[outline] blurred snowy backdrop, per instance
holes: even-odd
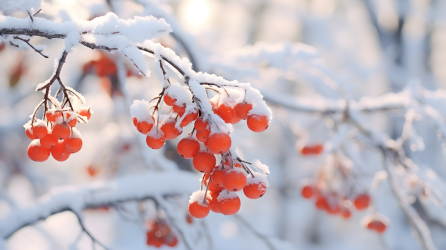
[[[251,133],[244,121],[234,126],[233,139],[238,155],[249,161],[259,160],[270,167],[269,186],[265,196],[257,200],[249,200],[241,194],[242,208],[236,216],[227,216],[211,213],[206,219],[187,222],[187,201],[191,192],[198,189],[201,175],[193,169],[192,162],[177,155],[176,145],[184,134],[157,151],[148,148],[144,139],[133,127],[129,104],[135,99],[149,100],[162,90],[162,84],[154,73],[147,77],[139,77],[131,64],[115,55],[78,46],[70,53],[61,75],[64,83],[83,94],[95,112],[88,124],[78,124],[84,144],[81,151],[63,163],[50,159],[43,163],[30,161],[26,153],[29,142],[23,127],[42,95],[34,89],[52,75],[55,61],[64,47],[64,40],[33,37],[31,43],[46,45],[47,59],[30,49],[16,48],[5,39],[0,48],[0,249],[15,250],[71,249],[114,249],[153,249],[145,243],[148,223],[156,219],[166,220],[180,241],[174,248],[164,245],[161,249],[247,250],[251,249],[366,250],[386,249],[393,250],[446,249],[446,157],[446,1],[438,0],[181,0],[45,0],[36,16],[58,22],[89,20],[112,11],[122,19],[153,15],[165,19],[174,32],[154,40],[192,62],[194,70],[215,74],[230,80],[249,82],[262,93],[273,113],[273,119],[269,128],[261,134]],[[99,207],[87,199],[117,187],[121,192],[143,189],[150,198],[116,200]],[[326,197],[330,206],[341,206],[352,213],[349,219],[314,207],[316,200],[302,198],[303,185],[309,185]],[[69,210],[49,216],[38,204],[51,199],[76,205],[76,199],[93,204],[78,217]],[[88,63],[107,57],[119,67],[129,68],[129,77],[100,76],[88,68]],[[35,5],[36,0],[2,0],[0,7],[3,15],[26,19],[28,14],[13,6]],[[387,228],[382,234],[367,228],[366,218],[384,218]],[[370,207],[357,211],[351,201],[364,192],[371,197]],[[20,229],[11,225],[18,215],[42,219]],[[316,145],[324,146],[321,152],[307,154],[304,150]],[[99,243],[95,243],[85,232],[89,232]],[[6,26],[0,15],[0,29]],[[154,60],[146,59],[152,68]]]

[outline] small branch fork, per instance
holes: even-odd
[[[43,51],[44,50],[39,50],[35,48],[32,44],[29,43],[30,39],[24,39],[18,36],[15,36],[12,38],[23,41],[24,42],[36,52],[38,53],[45,58],[48,58],[48,56],[42,53]],[[14,46],[16,46],[15,44]]]
[[[83,232],[92,240],[93,248],[94,250],[95,248],[95,243],[96,243],[102,247],[106,250],[111,250],[108,248],[102,243],[95,238],[86,228],[80,215],[75,212],[72,210],[66,210],[73,212],[76,216],[78,220],[80,226]]]

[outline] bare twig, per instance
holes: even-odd
[[[233,215],[240,223],[241,224],[245,227],[266,244],[270,250],[275,250],[275,248],[268,238],[254,229],[247,221],[237,214],[236,214],[234,215]]]
[[[32,44],[29,43],[30,39],[24,39],[18,36],[15,36],[12,38],[20,40],[24,42],[36,52],[38,53],[45,58],[48,58],[48,56],[43,54],[42,51],[44,50],[39,50],[35,48]]]

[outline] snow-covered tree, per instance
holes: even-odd
[[[440,249],[446,245],[441,236],[445,226],[444,141],[446,137],[446,93],[441,87],[442,75],[438,74],[436,54],[445,48],[432,42],[444,33],[445,6],[439,1],[429,2],[335,0],[263,1],[163,1],[139,0],[77,1],[6,0],[0,3],[1,108],[0,183],[0,249],[148,249],[157,247],[180,249]]]

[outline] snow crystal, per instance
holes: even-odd
[[[138,121],[145,121],[149,123],[154,123],[152,116],[150,114],[149,110],[150,104],[148,101],[142,100],[134,100],[134,101],[130,108],[130,112],[132,116],[132,117],[136,117]]]
[[[72,51],[72,47],[78,44],[80,40],[80,35],[78,32],[74,31],[71,31],[64,40],[65,44],[65,51],[69,52],[70,54]]]
[[[259,160],[255,160],[253,164],[253,166],[260,170],[266,174],[269,175],[270,171],[268,166],[264,164],[262,164]]]
[[[40,7],[43,1],[44,0],[1,0],[0,3],[0,10],[6,13],[10,13],[16,11],[24,11],[22,12],[28,11],[32,13],[36,12]]]
[[[265,187],[268,187],[269,185],[266,174],[259,173],[257,172],[253,172],[255,178],[254,179],[250,173],[247,177],[247,183],[246,185],[254,184],[263,183]]]
[[[234,192],[230,192],[226,190],[222,190],[219,195],[217,199],[218,203],[219,202],[223,200],[225,200],[234,199],[238,197],[236,193]]]
[[[199,205],[206,207],[208,206],[208,203],[205,203],[204,205],[203,201],[205,193],[205,191],[204,190],[200,190],[195,192],[190,196],[189,202],[190,204],[196,202],[198,202]],[[206,194],[206,199],[211,200],[212,200],[212,198],[208,191]]]

